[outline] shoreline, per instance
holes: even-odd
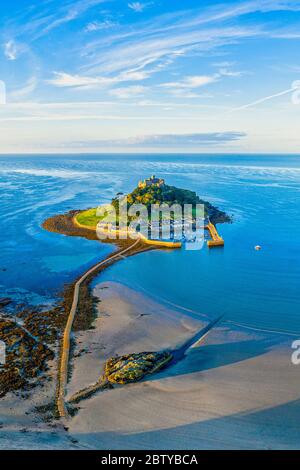
[[[225,324],[226,320],[215,327],[199,348],[191,349],[183,360],[142,381],[110,390],[100,391],[79,404],[79,411],[69,422],[69,433],[90,449],[217,449],[244,449],[299,448],[300,434],[298,423],[300,418],[299,385],[298,368],[290,363],[290,340],[279,334],[250,332],[243,328]],[[98,315],[92,331],[78,333],[73,375],[68,387],[68,396],[87,385],[93,384],[100,375],[106,359],[111,355],[168,348],[176,348],[207,322],[195,319],[184,313],[167,307],[148,297],[119,283],[109,281],[99,282],[92,293],[102,299],[98,307]]]
[[[298,427],[300,416],[300,404],[298,398],[298,368],[290,363],[290,341],[284,334],[267,331],[253,331],[225,320],[221,325],[216,326],[200,347],[190,351],[180,362],[138,382],[97,393],[79,404],[76,414],[69,419],[66,427],[60,422],[53,422],[53,411],[49,415],[49,425],[45,423],[43,417],[38,418],[36,412],[26,422],[28,434],[23,434],[23,425],[10,425],[0,432],[6,436],[15,435],[15,448],[48,448],[42,436],[47,436],[50,441],[55,435],[55,448],[98,449],[217,449],[240,449],[299,448],[300,434]],[[122,285],[101,281],[92,289],[90,282],[103,270],[101,269],[86,279],[82,287],[82,294],[75,317],[73,334],[75,338],[70,365],[72,373],[67,384],[67,399],[82,388],[94,383],[99,378],[106,359],[117,354],[177,348],[209,321],[204,315],[196,319],[186,310],[167,305]],[[92,233],[70,226],[72,214],[67,217],[59,216],[44,222],[53,232],[67,234],[70,227],[71,236],[84,236],[91,239]],[[65,324],[65,313],[70,310],[76,280],[65,288],[57,318],[62,329]],[[53,380],[49,392],[43,394],[41,388],[29,398],[42,404],[53,392]],[[22,411],[33,405],[26,400],[20,406]],[[135,254],[155,248],[142,246]],[[49,371],[53,376],[58,356]],[[113,252],[118,261],[118,251],[124,250],[124,245]],[[9,393],[7,407],[14,400]],[[6,417],[9,423],[10,412]],[[103,269],[112,264],[108,262]]]
[[[3,334],[9,345],[10,337],[14,341],[15,331],[22,339],[21,345],[30,348],[33,340],[37,342],[39,348],[46,347],[44,356],[34,355],[34,360],[37,365],[34,374],[29,366],[25,368],[25,375],[20,379],[10,371],[11,359],[6,368],[5,383],[2,388],[3,398],[11,392],[18,392],[22,393],[25,385],[29,392],[35,386],[42,385],[47,374],[49,359],[55,356],[60,358],[60,349],[57,345],[57,341],[61,341],[61,336],[64,329],[72,306],[74,289],[78,279],[87,273],[83,273],[70,283],[64,285],[62,291],[58,294],[56,303],[48,310],[37,308],[24,307],[18,314],[19,323],[15,324],[6,314],[5,309],[1,310],[0,327],[5,330]],[[73,325],[74,331],[89,329],[95,317],[95,306],[96,302],[91,293],[90,283],[101,271],[122,258],[117,257],[118,253],[129,247],[131,242],[124,240],[108,240],[107,243],[113,244],[115,249],[100,262],[114,256],[112,261],[105,263],[91,274],[87,276],[81,286],[79,302]],[[68,213],[51,217],[44,221],[42,226],[45,230],[55,233],[72,236],[78,236],[99,241],[95,233],[74,226],[72,219],[76,210]],[[131,251],[130,256],[155,248],[147,246],[140,242],[136,249]],[[45,338],[45,331],[48,336]],[[55,417],[56,411],[52,415]]]
[[[35,416],[24,414],[24,406],[29,406],[28,400],[15,399],[18,409],[13,421],[9,409],[4,421],[5,425],[0,432],[3,444],[13,439],[12,448],[55,449],[71,448],[76,449],[112,450],[147,449],[164,450],[171,449],[299,449],[300,435],[299,425],[300,413],[299,390],[299,368],[290,363],[290,343],[287,338],[280,335],[252,332],[224,323],[217,326],[205,340],[201,347],[190,351],[183,361],[139,382],[100,392],[79,403],[79,411],[68,421],[66,429],[60,422],[45,424]],[[105,359],[119,353],[170,347],[177,347],[207,322],[202,319],[196,320],[185,313],[161,304],[140,292],[111,281],[98,282],[91,294],[102,301],[97,306],[98,314],[91,330],[76,331],[76,346],[74,351],[72,376],[68,385],[68,396],[90,383],[94,383],[101,374]],[[47,391],[40,389],[33,395],[34,401],[41,400]]]
[[[58,417],[55,403],[58,392],[58,377],[59,369],[57,365],[61,359],[61,346],[56,344],[61,342],[62,336],[73,301],[73,292],[77,281],[87,273],[83,273],[72,282],[64,285],[62,292],[58,294],[57,301],[49,311],[26,308],[21,313],[21,319],[30,334],[37,332],[45,334],[44,328],[50,329],[50,346],[55,358],[51,357],[51,361],[47,360],[45,366],[45,372],[38,374],[29,381],[30,387],[28,391],[24,391],[22,387],[6,384],[6,391],[0,401],[1,414],[7,426],[1,428],[0,433],[1,438],[10,439],[11,432],[20,444],[15,443],[14,448],[35,448],[35,442],[39,443],[37,448],[49,448],[42,443],[44,436],[48,436],[49,442],[55,436],[54,448],[78,448],[76,441],[69,436],[64,426],[56,421]],[[79,300],[73,326],[73,332],[89,331],[95,318],[95,311],[98,300],[93,295],[90,285],[91,281],[103,270],[123,257],[118,258],[118,253],[124,250],[129,245],[127,240],[108,240],[115,248],[112,253],[108,255],[100,261],[102,265],[87,277],[81,285]],[[94,233],[74,226],[71,219],[77,211],[71,211],[66,214],[62,214],[48,218],[43,222],[42,227],[48,231],[65,235],[82,237],[92,240],[100,241]],[[137,247],[127,255],[130,256],[155,249],[140,242]],[[6,411],[16,409],[19,417],[16,423],[11,413]],[[15,403],[18,397],[23,397],[17,408]],[[3,310],[0,321],[5,321],[6,314]],[[113,255],[114,259],[105,264],[105,260]],[[71,354],[74,348],[73,340],[71,342]],[[72,357],[69,367],[72,369]],[[44,323],[41,328],[41,318]],[[29,416],[23,419],[24,414]],[[62,441],[64,446],[59,446]]]

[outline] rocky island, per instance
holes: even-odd
[[[203,200],[194,191],[179,188],[166,184],[164,179],[158,178],[154,175],[149,178],[139,182],[138,186],[131,192],[126,195],[119,193],[111,202],[112,207],[116,210],[118,225],[120,213],[120,205],[126,196],[127,210],[135,204],[141,204],[146,207],[150,218],[152,205],[166,205],[171,207],[177,204],[182,207],[186,204],[192,205],[194,210],[197,204],[203,204],[204,208],[204,217],[210,220],[213,224],[231,222],[230,216],[207,201]],[[78,213],[75,217],[78,227],[85,228],[96,228],[97,224],[102,220],[103,216],[97,214],[100,209],[96,207]],[[132,220],[129,216],[128,223]]]

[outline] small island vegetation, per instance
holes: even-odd
[[[214,224],[218,223],[231,222],[230,218],[225,212],[220,210],[209,202],[202,199],[193,191],[165,184],[164,179],[158,179],[153,176],[152,177],[140,183],[133,191],[126,195],[120,194],[111,200],[111,205],[115,210],[112,216],[112,223],[116,213],[116,219],[117,225],[121,225],[120,212],[120,206],[126,198],[127,202],[127,213],[131,206],[137,204],[143,204],[147,209],[150,218],[151,209],[152,205],[166,205],[170,207],[177,204],[183,207],[186,203],[192,205],[194,216],[196,205],[203,204],[204,208],[204,216]],[[80,212],[75,216],[75,221],[81,226],[92,228],[96,228],[98,223],[105,219],[106,223],[110,221],[109,208],[105,211],[95,207]],[[134,218],[129,216],[127,221],[128,225]],[[108,205],[103,205],[102,209],[108,208]]]

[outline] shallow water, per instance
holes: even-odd
[[[151,252],[127,259],[111,267],[101,275],[103,280],[119,281],[150,294],[156,298],[189,310],[191,315],[205,314],[212,318],[224,313],[226,319],[256,328],[263,328],[300,334],[300,300],[299,296],[300,278],[300,156],[171,156],[126,156],[4,156],[0,157],[0,189],[1,193],[0,222],[0,244],[1,248],[0,275],[1,296],[8,296],[31,303],[50,303],[62,286],[113,249],[97,242],[45,232],[40,225],[46,217],[75,208],[87,208],[107,201],[119,191],[127,192],[135,186],[138,180],[154,173],[165,178],[169,184],[191,189],[234,216],[234,224],[218,226],[225,241],[224,249],[189,251],[183,250]],[[263,246],[260,252],[253,250],[256,244]]]

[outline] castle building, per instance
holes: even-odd
[[[150,186],[160,187],[164,185],[165,184],[165,180],[161,178],[156,178],[155,175],[150,176],[152,177],[146,179],[143,181],[139,181],[138,186],[141,190],[142,189],[146,187],[152,187]]]

